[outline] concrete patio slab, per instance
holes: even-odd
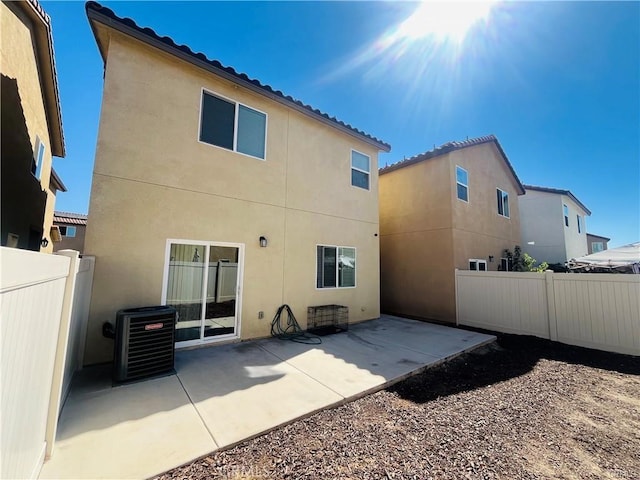
[[[68,399],[61,416],[53,456],[42,468],[40,479],[95,479],[102,478],[115,479],[144,478],[170,469],[189,459],[196,458],[216,449],[216,445],[175,375],[124,386],[71,395]]]
[[[322,408],[342,401],[343,397],[325,387],[321,383],[253,343],[243,343],[211,348],[195,350],[178,357],[176,369],[182,384],[219,447],[228,446]]]
[[[86,368],[76,377],[61,416],[53,456],[43,467],[40,478],[147,478],[189,462],[214,450],[234,444],[330,406],[336,405],[382,388],[404,377],[450,357],[495,340],[492,336],[390,316],[383,316],[379,319],[350,326],[349,332],[323,337],[320,346],[270,339],[176,352],[176,375],[118,387],[111,387],[109,366]]]

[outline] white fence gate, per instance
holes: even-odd
[[[600,274],[493,272],[462,271],[456,270],[456,301],[457,323],[501,332],[533,335],[569,344],[640,356],[640,275]]]
[[[0,478],[37,478],[45,457],[51,455],[60,409],[77,361],[78,344],[84,341],[82,330],[87,318],[93,268],[91,259],[79,259],[78,252],[66,250],[54,255],[0,247],[1,274],[0,279],[0,309],[1,373],[0,398],[2,407],[0,425]],[[73,328],[73,336],[68,334]],[[67,356],[70,360],[66,366]]]

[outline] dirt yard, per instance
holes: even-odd
[[[223,452],[215,454],[164,474],[160,479],[240,478],[245,479],[575,479],[640,479],[640,357],[617,355],[562,345],[529,337],[502,336],[498,343],[458,358],[397,384],[393,387],[335,409],[325,411]]]

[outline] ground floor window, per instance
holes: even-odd
[[[347,288],[356,286],[356,249],[352,247],[317,245],[317,261],[316,284],[316,288]]]
[[[487,269],[487,263],[485,260],[479,259],[470,259],[469,262],[469,270],[480,271],[486,271]]]
[[[501,260],[500,270],[503,271],[513,271],[513,260],[509,258],[504,258],[504,256]]]

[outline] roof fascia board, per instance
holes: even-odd
[[[113,19],[106,15],[88,8],[87,14],[91,21],[95,21],[144,43],[196,66],[260,95],[293,109],[326,125],[336,129],[375,147],[380,151],[389,152],[391,147],[361,135],[345,127],[290,101],[249,82],[218,68],[203,60],[166,44],[157,39]],[[104,60],[107,54],[100,49]],[[95,37],[96,32],[92,25]]]

